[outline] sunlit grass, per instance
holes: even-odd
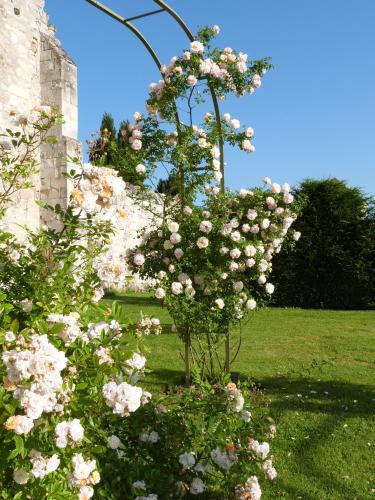
[[[232,370],[251,377],[271,398],[271,413],[279,429],[272,447],[279,476],[273,484],[263,482],[265,500],[282,498],[312,500],[359,499],[375,498],[375,311],[331,311],[288,309],[266,309],[255,312],[243,328],[243,340],[241,352]],[[147,378],[149,388],[155,392],[163,391],[168,385],[181,382],[183,375],[183,362],[180,353],[182,347],[177,335],[170,332],[171,321],[166,310],[148,295],[130,294],[118,298],[130,319],[138,319],[141,311],[161,319],[165,332],[159,337],[149,337],[146,342],[150,350],[148,365],[152,372]]]

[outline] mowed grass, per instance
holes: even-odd
[[[264,499],[276,499],[332,500],[339,499],[375,499],[375,311],[329,311],[271,308],[257,311],[243,327],[243,339],[241,352],[232,368],[259,384],[270,399],[270,413],[277,425],[277,435],[271,444],[279,476],[273,483],[262,481]],[[183,363],[180,354],[182,347],[177,335],[170,332],[171,321],[166,310],[148,294],[129,294],[118,298],[131,320],[138,320],[140,312],[160,318],[164,328],[161,337],[148,337],[147,344],[150,349],[148,366],[152,371],[145,381],[151,391],[161,392],[169,385],[181,382],[183,374]]]

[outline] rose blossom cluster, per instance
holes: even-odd
[[[229,407],[231,411],[238,413],[242,411],[244,404],[244,398],[240,390],[237,388],[235,383],[228,383],[226,387],[227,396],[229,404]]]
[[[292,224],[296,218],[291,205],[295,199],[287,183],[281,185],[271,182],[270,191],[253,190],[242,190],[232,203],[236,210],[228,221],[219,220],[207,210],[202,210],[200,221],[196,221],[196,212],[188,207],[183,208],[184,220],[179,222],[172,220],[164,223],[161,229],[150,234],[149,239],[135,251],[140,264],[145,261],[147,250],[151,258],[158,256],[161,270],[156,274],[157,281],[155,296],[159,299],[174,297],[190,300],[205,301],[212,310],[226,312],[229,302],[232,318],[241,319],[246,311],[255,309],[257,305],[252,290],[263,290],[269,296],[274,292],[274,285],[268,281],[272,269],[273,255],[279,253]],[[205,269],[211,265],[211,258],[215,261],[214,271],[207,273]],[[213,245],[214,256],[211,249]]]
[[[84,429],[81,424],[79,419],[74,419],[70,421],[65,421],[61,422],[56,425],[55,430],[56,446],[59,448],[66,448],[68,444],[69,437],[74,443],[82,441],[84,437]]]
[[[126,218],[126,213],[124,208],[125,198],[125,183],[115,170],[104,167],[97,167],[90,164],[85,164],[82,173],[82,177],[71,193],[70,198],[70,202],[72,206],[94,216],[96,220],[100,221],[104,220],[109,221],[114,221],[116,227],[122,227]]]
[[[71,485],[79,488],[79,500],[87,500],[93,496],[94,492],[92,485],[97,485],[100,481],[100,475],[96,468],[96,460],[85,460],[82,454],[74,454],[72,458],[73,471],[69,474],[68,479]]]
[[[7,370],[6,380],[4,384],[6,389],[13,391],[13,396],[20,401],[20,406],[24,409],[26,416],[19,415],[10,417],[4,424],[6,429],[13,430],[18,434],[27,434],[32,428],[35,420],[39,418],[43,413],[58,412],[62,410],[62,406],[58,401],[58,394],[62,389],[63,380],[60,373],[67,367],[67,359],[64,353],[56,349],[48,340],[47,335],[40,335],[34,334],[25,350],[11,350],[3,353],[2,358]]]
[[[115,249],[110,245],[99,255],[93,260],[93,266],[97,273],[103,288],[109,290],[114,288],[123,289],[126,284],[126,277],[128,273],[128,269],[124,255],[115,251]]]
[[[139,387],[131,385],[126,382],[116,383],[115,381],[111,381],[104,385],[102,391],[108,406],[113,409],[113,413],[118,414],[123,417],[128,416],[135,411],[142,405],[148,403],[151,397],[151,394]]]
[[[135,123],[128,123],[126,128],[122,128],[120,132],[123,140],[129,143],[131,148],[135,151],[141,150],[143,145],[142,142],[143,133],[142,132],[142,126],[141,121],[143,117],[140,112],[134,113],[134,117]],[[138,171],[138,173],[145,173],[142,168],[142,171]]]
[[[236,499],[241,500],[260,500],[262,494],[260,486],[258,480],[256,476],[249,477],[244,485],[238,485],[236,488]]]
[[[54,324],[60,324],[64,325],[62,331],[58,334],[64,341],[67,346],[74,342],[78,338],[83,338],[83,332],[82,332],[78,322],[79,317],[78,313],[73,312],[68,315],[65,315],[56,313],[52,313],[47,316],[47,322]]]
[[[189,50],[185,51],[181,57],[174,56],[168,65],[163,65],[161,69],[164,78],[157,83],[150,83],[150,98],[147,102],[147,108],[150,113],[156,113],[159,108],[158,103],[162,98],[169,85],[192,87],[196,86],[201,79],[208,78],[215,80],[221,94],[235,91],[238,97],[242,96],[245,92],[252,93],[261,86],[261,76],[256,71],[254,66],[248,64],[248,55],[242,52],[237,52],[229,47],[209,53],[202,41],[196,40],[191,42]],[[218,26],[211,28],[205,28],[201,31],[211,38],[220,32]],[[266,61],[258,61],[257,70],[264,74],[270,66]]]
[[[136,324],[135,331],[135,335],[138,337],[147,336],[151,334],[160,335],[162,331],[162,327],[160,321],[160,319],[156,318],[152,318],[148,316],[143,316]]]

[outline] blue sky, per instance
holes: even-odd
[[[194,33],[199,26],[217,24],[222,28],[216,43],[220,46],[229,46],[247,53],[250,59],[270,56],[276,68],[265,76],[261,89],[251,96],[221,102],[222,112],[229,112],[254,129],[256,152],[251,156],[229,149],[226,154],[227,166],[226,180],[229,187],[236,189],[256,185],[266,175],[278,182],[297,183],[307,177],[320,178],[335,176],[363,189],[367,193],[375,194],[375,10],[375,0],[235,0],[170,0],[170,5],[179,12]],[[143,111],[149,82],[159,79],[156,67],[137,39],[124,27],[95,9],[84,0],[46,0],[46,9],[64,47],[78,66],[79,84],[79,136],[83,142],[98,128],[103,111],[111,112],[117,121],[131,117],[135,111]],[[188,46],[185,36],[165,13],[134,22],[153,44],[161,60],[165,62]],[[126,17],[156,9],[151,0],[101,0]]]

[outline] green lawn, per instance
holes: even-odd
[[[279,498],[312,500],[335,499],[375,499],[375,311],[326,311],[276,308],[256,311],[244,328],[242,350],[232,369],[250,377],[261,386],[271,400],[270,411],[279,431],[271,446],[279,476],[272,484],[263,482],[265,500]],[[179,353],[181,346],[179,339],[170,331],[171,321],[166,310],[146,294],[130,294],[119,298],[130,319],[138,319],[140,311],[160,318],[164,327],[162,337],[148,337],[147,343],[151,350],[148,366],[153,372],[147,378],[149,390],[156,392],[161,391],[167,386],[182,381],[183,363]]]

